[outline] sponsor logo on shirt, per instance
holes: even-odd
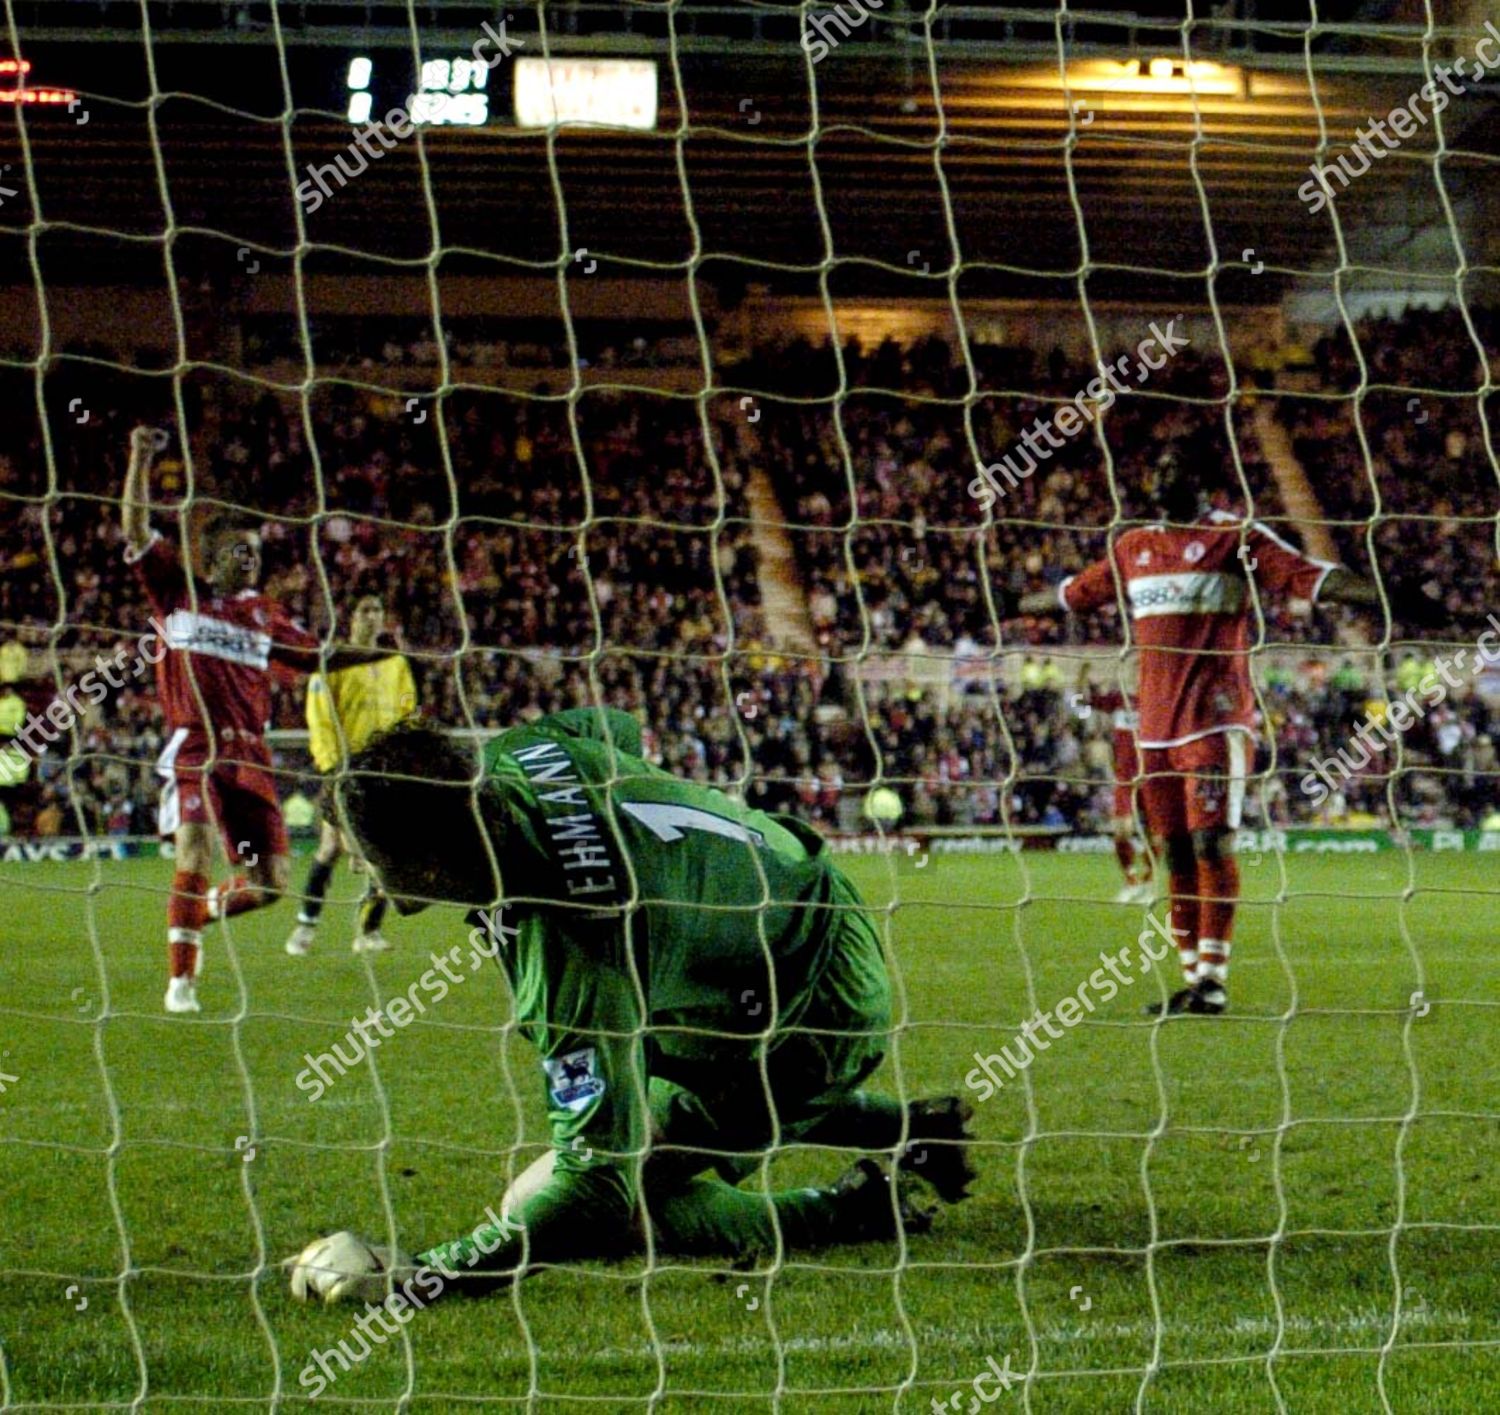
[[[164,623],[164,636],[169,648],[208,656],[262,670],[268,669],[271,639],[268,634],[207,615],[180,609],[172,612]]]
[[[1226,787],[1222,779],[1200,777],[1195,784],[1195,793],[1200,807],[1206,814],[1216,814],[1222,809],[1226,794]]]
[[[597,1057],[595,1048],[587,1047],[553,1058],[545,1058],[543,1063],[549,1082],[549,1095],[554,1106],[572,1112],[579,1112],[605,1093],[606,1083],[597,1073]]]
[[[1181,572],[1138,577],[1130,580],[1126,586],[1133,618],[1140,618],[1173,614],[1238,614],[1244,605],[1244,580],[1219,572]]]

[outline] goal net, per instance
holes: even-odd
[[[1492,1051],[1497,663],[1480,634],[1496,605],[1500,472],[1488,413],[1496,344],[1487,27],[1432,5],[1418,23],[1374,22],[1360,8],[1059,10],[901,3],[216,4],[6,3],[0,74],[0,937],[0,1409],[342,1406],[420,1410],[956,1410],[1004,1400],[1043,1410],[1478,1409],[1493,1381],[1497,1220]],[[957,1095],[973,1108],[973,1196],[940,1203],[908,1121],[878,1145],[779,1123],[733,1177],[752,1196],[827,1190],[866,1149],[899,1168],[932,1222],[856,1244],[836,1222],[795,1244],[779,1207],[770,1243],[683,1257],[654,1233],[626,1254],[548,1265],[498,1294],[395,1316],[293,1303],[282,1260],[341,1228],[418,1253],[494,1221],[508,1189],[603,1087],[580,1051],[541,1058],[488,937],[453,903],[371,925],[368,873],[337,862],[319,915],[320,788],[350,737],[315,708],[370,601],[426,715],[468,747],[565,709],[621,710],[641,725],[646,761],[825,839],[877,928],[891,994],[867,1091],[907,1103]],[[1181,986],[1168,893],[1182,866],[1149,841],[1128,743],[1140,647],[1120,590],[1093,613],[1018,615],[1016,597],[1057,588],[1157,516],[1150,489],[1170,447],[1224,468],[1213,506],[1240,530],[1234,593],[1247,595],[1256,728],[1232,796],[1239,866],[1187,891],[1238,904],[1224,1017],[1146,1016]],[[162,953],[177,861],[159,833],[160,759],[175,743],[155,683],[166,614],[122,552],[129,433],[155,428],[151,524],[201,577],[224,519],[258,535],[258,589],[319,637],[320,678],[276,673],[269,733],[277,804],[291,833],[287,898],[205,928],[196,1017],[161,1012]],[[633,1033],[649,1070],[679,1037],[783,1040],[782,999],[723,985],[712,955],[683,967],[717,1009],[712,1028],[663,1008]],[[1272,591],[1255,549],[1343,564],[1376,587],[1360,610]],[[776,1100],[764,1047],[747,1094],[705,1060],[682,1094],[721,1096],[714,1135]],[[766,896],[754,926],[769,967],[790,901]],[[639,894],[617,911],[637,956],[649,952]],[[177,613],[214,620],[203,579]],[[614,1166],[632,1186],[647,1140]]]

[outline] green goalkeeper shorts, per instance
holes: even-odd
[[[890,1036],[892,1003],[889,973],[880,937],[854,886],[838,873],[834,874],[834,898],[841,908],[826,966],[813,987],[807,1008],[783,1037],[774,1040],[766,1059],[782,1128],[791,1135],[815,1123],[829,1106],[858,1087],[878,1068],[884,1058]]]
[[[692,1174],[717,1161],[721,1173],[749,1166],[721,1160],[723,1152],[746,1156],[759,1155],[770,1144],[794,1140],[818,1125],[828,1112],[855,1091],[880,1066],[888,1046],[892,1009],[890,980],[881,940],[856,890],[841,874],[834,875],[834,898],[840,908],[826,962],[795,1025],[773,1036],[761,1069],[759,1060],[716,1067],[691,1088],[656,1075],[650,1079],[649,1094],[657,1165]],[[720,1152],[709,1157],[690,1151]]]

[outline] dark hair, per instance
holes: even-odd
[[[234,512],[226,509],[215,509],[205,514],[199,522],[197,532],[200,561],[205,571],[211,571],[218,555],[221,543],[225,537],[243,535],[250,529]]]
[[[483,796],[481,762],[472,748],[426,719],[413,716],[375,735],[325,787],[324,815],[350,833],[403,914],[437,900],[483,905],[494,903],[501,895],[488,841],[494,841],[497,856],[500,837],[496,823],[479,814]]]
[[[1201,500],[1224,485],[1225,451],[1222,440],[1212,428],[1204,427],[1169,442],[1158,455],[1150,477],[1150,495],[1157,508],[1174,521],[1191,521],[1198,515]]]

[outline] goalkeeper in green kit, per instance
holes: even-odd
[[[969,1108],[956,1096],[902,1103],[860,1089],[883,1060],[891,1027],[891,990],[881,942],[855,889],[833,864],[824,840],[802,822],[749,809],[717,790],[673,777],[642,759],[640,726],[624,712],[581,709],[551,715],[492,739],[481,755],[421,722],[397,726],[354,755],[333,793],[338,816],[399,911],[409,914],[436,900],[470,905],[489,929],[515,998],[517,1026],[541,1054],[553,1148],[515,1181],[500,1210],[472,1232],[408,1258],[344,1232],[312,1243],[292,1264],[296,1296],[423,1304],[445,1290],[482,1291],[509,1282],[536,1265],[621,1255],[648,1243],[665,1254],[733,1256],[883,1239],[927,1228],[931,1214],[910,1202],[915,1180],[949,1203],[965,1198],[973,1175],[965,1153]],[[791,1142],[872,1152],[829,1186],[777,1192],[738,1187],[776,1146]]]

